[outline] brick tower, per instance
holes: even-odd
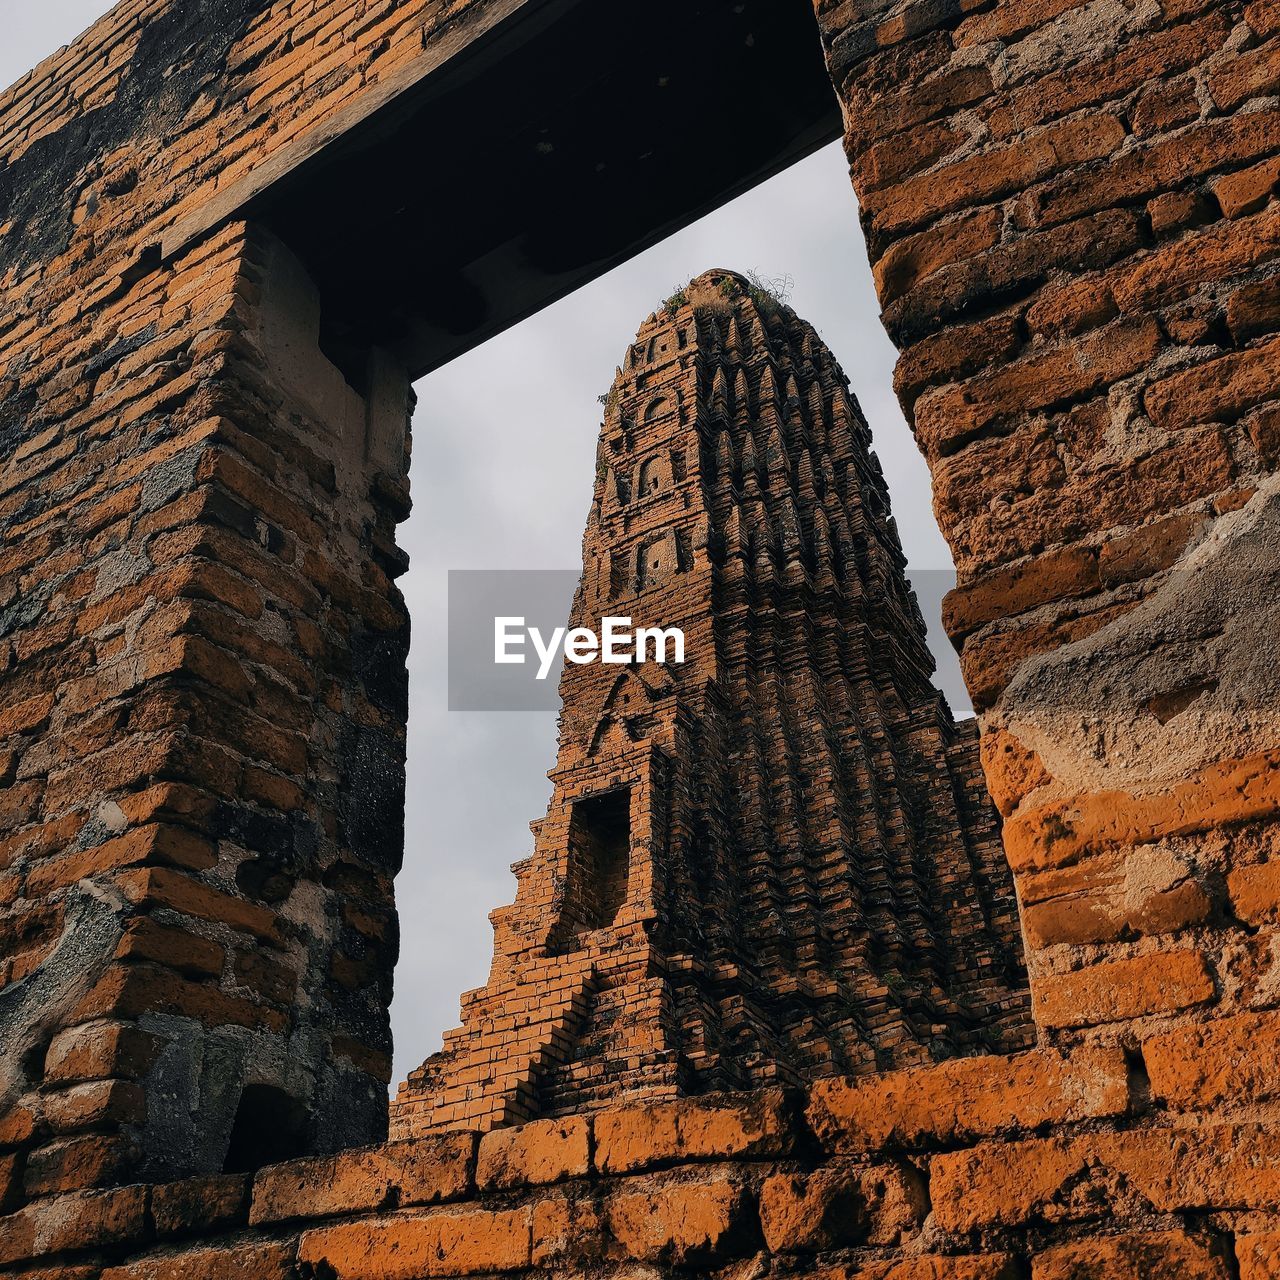
[[[834,359],[810,325],[740,276],[717,270],[699,277],[642,326],[608,397],[573,624],[598,630],[605,615],[630,615],[636,626],[682,627],[687,641],[684,664],[565,665],[560,745],[548,815],[536,825],[534,855],[516,864],[516,902],[493,913],[496,952],[488,985],[462,998],[463,1024],[399,1090],[391,1130],[402,1137],[449,1126],[489,1128],[601,1106],[627,1096],[659,1098],[874,1071],[1027,1044],[1031,1034],[1013,887],[979,765],[974,724],[956,725],[931,680],[933,666],[867,426]]]

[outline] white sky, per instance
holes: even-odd
[[[420,383],[412,481],[416,510],[400,534],[414,566],[402,582],[413,616],[406,856],[398,887],[403,936],[393,1012],[397,1082],[439,1045],[441,1031],[456,1023],[458,994],[485,981],[492,946],[487,914],[515,894],[507,865],[531,851],[528,824],[545,810],[555,747],[555,717],[548,713],[452,713],[447,710],[445,658],[446,573],[451,568],[576,568],[592,484],[600,396],[638,325],[675,287],[710,267],[758,271],[764,278],[792,277],[792,306],[818,329],[841,362],[869,419],[940,666],[939,680],[958,716],[969,712],[953,653],[938,629],[937,610],[952,562],[931,513],[928,475],[892,393],[893,348],[883,333],[843,154],[835,144]],[[0,0],[0,86],[8,85],[111,7],[100,0]]]

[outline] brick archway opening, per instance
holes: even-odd
[[[561,0],[337,5],[246,0],[215,6],[124,0],[99,25],[0,98],[0,394],[4,524],[0,900],[5,931],[0,1042],[0,1266],[104,1264],[148,1252],[126,1275],[170,1270],[167,1240],[207,1228],[206,1272],[249,1250],[264,1269],[373,1274],[404,1246],[448,1270],[499,1271],[607,1259],[701,1268],[760,1251],[848,1268],[995,1277],[1024,1270],[1274,1270],[1276,813],[1273,642],[1276,592],[1275,6],[1264,0],[844,3],[795,4],[662,2],[616,39],[616,7]],[[839,133],[845,134],[886,325],[902,351],[896,385],[932,471],[938,511],[962,579],[947,614],[983,717],[982,759],[1021,899],[1039,1049],[704,1107],[679,1103],[563,1125],[547,1159],[540,1129],[433,1143],[428,1178],[398,1148],[315,1165],[263,1178],[253,1196],[233,1177],[213,1226],[161,1183],[222,1166],[247,1084],[307,1100],[307,1151],[345,1150],[382,1130],[403,772],[405,612],[397,591],[410,379]],[[820,1206],[847,1203],[852,1187],[869,1207],[862,1235],[832,1230]],[[636,751],[634,782],[659,799],[671,779],[661,758]],[[596,980],[574,972],[560,988],[565,1035]],[[361,1191],[318,1194],[342,1167],[362,1169]],[[557,1201],[540,1188],[564,1177],[591,1188]],[[420,1202],[471,1197],[469,1209],[415,1211]],[[354,1220],[299,1232],[288,1223],[347,1214]],[[783,519],[776,534],[785,569],[796,531]]]

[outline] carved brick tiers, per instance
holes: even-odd
[[[631,616],[636,626],[683,628],[685,664],[566,665],[555,790],[532,857],[519,865],[516,903],[495,913],[495,959],[489,984],[463,998],[463,1024],[402,1088],[393,1111],[393,1135],[446,1126],[494,1126],[597,1107],[623,1097],[666,1097],[881,1069],[1028,1043],[1030,1029],[1011,878],[1000,848],[997,817],[982,788],[974,726],[956,727],[930,680],[932,665],[867,426],[834,359],[810,326],[741,277],[719,270],[702,276],[642,327],[609,394],[572,624],[598,630],[605,615]]]

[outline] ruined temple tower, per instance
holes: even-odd
[[[488,985],[462,998],[462,1025],[400,1089],[391,1130],[402,1137],[439,1127],[493,1127],[607,1105],[624,1097],[660,1098],[922,1064],[942,1057],[1022,1048],[1031,1035],[1013,888],[978,761],[976,727],[956,724],[930,679],[933,667],[867,427],[836,361],[812,328],[764,291],[735,274],[716,270],[698,278],[641,327],[608,397],[572,624],[599,630],[603,616],[630,616],[636,625],[684,629],[684,664],[565,665],[561,735],[549,813],[534,826],[534,854],[516,865],[516,902],[493,913],[495,956]]]

